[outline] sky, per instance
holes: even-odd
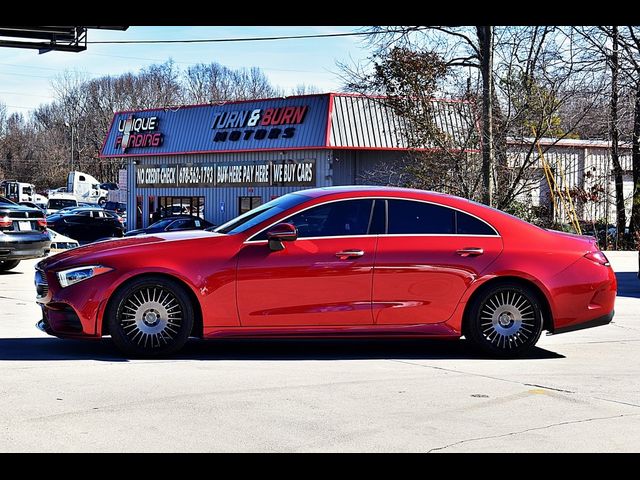
[[[337,62],[352,63],[366,59],[369,54],[364,37],[338,37],[330,38],[228,43],[189,44],[115,45],[90,44],[83,53],[51,52],[39,55],[37,50],[0,48],[0,101],[6,105],[8,111],[26,114],[38,105],[52,101],[54,97],[51,81],[66,71],[83,73],[90,78],[138,71],[146,66],[172,59],[180,69],[185,69],[192,64],[217,62],[229,67],[260,67],[275,86],[288,90],[300,84],[314,85],[324,92],[340,90],[342,83]],[[188,26],[130,26],[127,31],[111,31],[89,30],[88,41],[113,40],[197,39],[337,33],[357,31],[361,26]]]

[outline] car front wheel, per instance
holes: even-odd
[[[476,298],[471,306],[467,320],[465,335],[474,345],[482,351],[496,357],[518,357],[535,345],[541,334],[543,327],[543,321],[540,303],[537,296],[530,288],[514,283],[506,283],[491,287]]]
[[[169,278],[158,276],[141,278],[133,281],[118,291],[110,302],[110,306],[106,313],[106,321],[114,344],[127,355],[147,357],[160,357],[175,353],[183,347],[191,332],[194,321],[194,311],[190,299],[182,286]]]

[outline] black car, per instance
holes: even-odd
[[[198,217],[186,215],[178,215],[164,218],[143,229],[132,230],[126,233],[125,236],[133,236],[143,234],[160,233],[173,231],[196,230],[202,230],[214,226],[213,224]]]
[[[53,230],[61,234],[82,242],[89,242],[110,237],[122,237],[124,233],[123,219],[113,212],[106,211],[98,207],[78,207],[63,212],[51,215],[47,219],[47,225]]]
[[[50,247],[50,237],[46,229],[47,223],[44,213],[40,209],[26,207],[15,203],[3,197],[0,197],[0,271],[5,271],[16,267],[21,260],[43,257],[49,253]]]
[[[122,202],[108,201],[104,204],[103,209],[106,210],[116,212],[116,213],[121,215],[126,212],[126,203]]]

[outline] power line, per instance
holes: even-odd
[[[50,96],[40,95],[36,94],[32,94],[16,92],[8,91],[0,91],[0,94],[6,94],[22,96],[38,97],[45,98],[53,98]]]
[[[168,58],[160,59],[145,57],[129,56],[108,54],[92,53],[87,52],[85,55],[127,59],[142,60],[158,62],[166,62]],[[286,72],[303,73],[326,74],[327,72],[316,70],[284,69],[258,66],[259,69],[265,71],[279,71]],[[191,66],[195,66],[205,62],[188,62],[171,59],[173,63]],[[224,63],[223,66],[225,67],[238,69],[245,68],[252,68],[245,65],[237,65]],[[104,75],[109,75],[105,73]]]
[[[279,36],[261,37],[243,37],[229,38],[207,39],[193,39],[171,40],[122,40],[100,41],[87,41],[88,44],[176,44],[181,43],[185,44],[190,43],[220,43],[243,42],[266,41],[303,39],[339,37],[360,36],[366,36],[393,33],[408,33],[407,29],[392,29],[392,30],[362,32],[355,32],[320,34]],[[416,31],[424,29],[425,27],[412,28],[411,31]]]

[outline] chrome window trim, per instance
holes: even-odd
[[[496,228],[481,218],[473,214],[452,206],[440,204],[432,201],[417,199],[410,199],[399,197],[373,196],[368,197],[360,197],[343,199],[336,199],[312,205],[298,211],[287,217],[272,223],[255,234],[251,235],[249,239],[244,241],[243,244],[252,244],[267,243],[269,240],[254,240],[252,239],[278,223],[286,222],[288,218],[303,212],[309,209],[340,201],[365,200],[400,200],[417,202],[430,204],[451,209],[465,214],[477,219],[491,228],[495,233],[495,235],[467,234],[378,234],[353,235],[331,236],[308,237],[300,238],[295,241],[324,239],[331,238],[356,238],[380,236],[381,237],[457,237],[496,238],[501,238]]]

